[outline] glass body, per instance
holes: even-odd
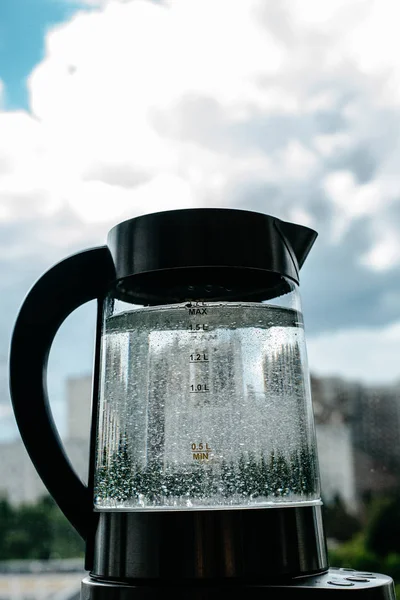
[[[111,293],[105,302],[101,345],[100,388],[96,449],[94,506],[96,510],[193,510],[300,506],[321,503],[314,423],[303,322],[298,287],[290,281],[290,293],[266,302],[211,302],[200,300],[160,306],[142,307],[117,301]]]

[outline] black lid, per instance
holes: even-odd
[[[315,231],[307,227],[287,222],[265,214],[245,210],[217,208],[197,208],[166,211],[143,215],[120,223],[109,232],[108,245],[114,261],[119,292],[118,296],[131,302],[148,303],[158,303],[178,301],[188,299],[228,299],[250,297],[265,299],[277,296],[289,290],[290,286],[282,280],[282,275],[299,284],[299,271],[317,236]]]

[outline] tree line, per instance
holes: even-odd
[[[41,560],[64,558],[76,558],[84,555],[84,542],[49,495],[45,495],[36,502],[13,507],[6,498],[0,499],[0,560],[22,559]]]

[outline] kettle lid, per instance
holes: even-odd
[[[196,208],[166,211],[142,215],[123,222],[113,227],[109,233],[107,243],[114,262],[117,280],[125,280],[123,288],[130,287],[132,294],[147,295],[143,289],[161,285],[164,290],[166,285],[185,288],[184,298],[190,297],[190,290],[201,280],[208,289],[208,299],[222,294],[215,287],[238,286],[243,289],[266,287],[273,280],[285,276],[299,284],[299,272],[317,236],[315,231],[305,226],[286,222],[272,216],[247,210],[223,208]]]

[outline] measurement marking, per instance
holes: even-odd
[[[190,393],[209,393],[210,390],[190,390]]]

